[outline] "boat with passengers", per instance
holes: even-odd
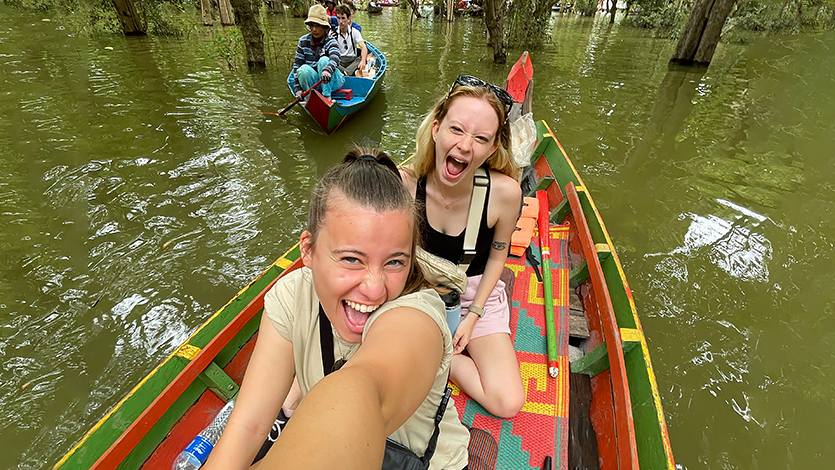
[[[368,78],[364,78],[353,76],[346,76],[342,88],[333,91],[330,99],[324,97],[317,89],[308,94],[303,107],[306,111],[328,135],[337,130],[342,123],[352,115],[360,111],[371,101],[381,88],[383,79],[387,68],[387,61],[382,52],[366,40],[365,44],[368,49],[368,57],[374,57],[373,64],[374,75]],[[290,93],[294,94],[295,73],[291,71],[287,80]]]
[[[452,392],[456,408],[463,423],[489,431],[498,444],[498,468],[505,469],[676,469],[647,342],[624,270],[590,192],[552,130],[543,122],[537,122],[536,141],[522,184],[525,194],[539,196],[539,225],[523,243],[525,255],[509,257],[503,275],[511,303],[511,334],[524,384],[526,401],[521,411],[510,420],[493,416],[457,388]],[[279,278],[302,266],[298,244],[287,251],[211,317],[125,396],[55,465],[54,469],[169,469],[174,459],[237,393],[256,340],[266,293]],[[515,115],[530,111],[534,72],[527,53],[512,68],[505,86],[514,98]],[[554,357],[549,357],[549,341],[553,343]],[[556,370],[549,370],[553,358]]]

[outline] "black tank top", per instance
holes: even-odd
[[[418,179],[415,198],[422,212],[424,223],[424,227],[422,231],[422,244],[424,249],[431,253],[446,259],[456,264],[460,263],[463,253],[464,238],[466,229],[456,236],[447,235],[437,231],[429,224],[426,212],[426,176]],[[476,254],[467,271],[467,276],[482,275],[485,269],[494,233],[494,227],[489,227],[487,221],[487,211],[490,194],[490,174],[487,170],[488,184],[476,245]]]

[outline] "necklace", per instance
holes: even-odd
[[[347,352],[343,353],[341,342],[345,342],[338,334],[334,334],[335,330],[325,314],[321,304],[319,306],[319,327],[320,345],[324,376],[339,369],[346,363],[349,358],[348,356],[353,354],[361,343],[349,343]],[[334,336],[336,336],[336,341],[338,350],[341,357],[338,361],[334,361]]]
[[[463,196],[451,202],[447,202],[441,193],[440,186],[437,182],[437,175],[432,179],[436,180],[436,192],[437,196],[441,199],[441,201],[444,205],[444,210],[449,210],[450,206],[466,198],[471,196],[472,192],[469,192]]]
[[[359,343],[353,345],[349,347],[347,351],[343,353],[342,344],[343,340],[333,328],[334,335],[336,338],[336,342],[337,348],[341,357],[335,361],[330,372],[334,372],[338,370],[346,364],[349,357],[346,357],[353,354],[359,345]]]

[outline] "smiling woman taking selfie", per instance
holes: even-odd
[[[459,326],[452,325],[455,346],[451,379],[490,412],[501,417],[513,417],[525,402],[519,367],[510,337],[508,301],[504,284],[500,279],[508,255],[509,245],[521,205],[521,190],[517,181],[519,170],[511,155],[508,113],[513,101],[506,91],[472,76],[463,75],[458,77],[446,95],[440,99],[418,128],[413,164],[402,172],[404,181],[426,218],[422,232],[422,245],[429,252],[458,265],[465,270],[468,280],[467,288],[461,297],[462,314]],[[465,237],[470,231],[474,241],[465,249]],[[468,226],[470,216],[474,222]]]
[[[467,464],[468,431],[459,421],[454,407],[444,397],[452,354],[452,339],[444,320],[444,306],[435,290],[428,289],[414,260],[417,230],[413,201],[403,186],[393,162],[384,154],[368,150],[353,150],[342,164],[327,171],[311,196],[308,224],[299,241],[304,267],[281,278],[266,296],[259,334],[234,410],[219,442],[205,469],[247,469],[264,441],[295,376],[304,398],[274,445],[259,464],[261,468],[381,468],[387,436],[418,456],[431,457],[431,469],[463,469]]]

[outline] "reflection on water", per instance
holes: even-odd
[[[483,28],[477,20],[408,22],[404,10],[388,9],[380,16],[358,15],[367,38],[387,53],[389,68],[381,91],[362,114],[346,122],[336,134],[327,137],[301,109],[282,117],[263,115],[289,104],[285,68],[254,76],[229,70],[211,49],[214,31],[201,28],[184,40],[152,38],[76,38],[34,16],[0,6],[0,58],[0,297],[0,438],[13,452],[0,453],[0,468],[43,468],[56,461],[109,408],[225,301],[295,242],[305,222],[308,192],[327,167],[340,160],[349,142],[376,142],[400,161],[414,151],[413,133],[424,114],[460,72],[501,84],[510,66],[493,66],[483,45]],[[835,71],[830,59],[834,36],[755,39],[747,46],[722,44],[707,72],[666,67],[674,44],[637,31],[577,17],[552,17],[552,42],[531,53],[535,68],[534,116],[549,122],[586,181],[623,260],[653,356],[677,463],[684,468],[822,468],[835,457],[828,441],[834,424],[835,330],[833,255],[835,112]],[[267,31],[280,59],[304,31],[302,19],[270,16]]]
[[[690,218],[691,222],[684,237],[684,244],[668,253],[660,254],[649,254],[645,256],[675,257],[675,255],[692,256],[703,247],[707,247],[710,261],[733,277],[745,280],[768,282],[769,273],[767,263],[772,257],[771,243],[762,235],[743,225],[748,221],[744,217],[752,218],[759,223],[752,224],[754,229],[761,222],[766,221],[765,217],[725,200],[720,199],[718,202],[739,211],[735,221],[729,221],[712,214],[706,217],[691,213],[682,215],[681,218]],[[686,274],[677,273],[681,280],[686,280]]]

